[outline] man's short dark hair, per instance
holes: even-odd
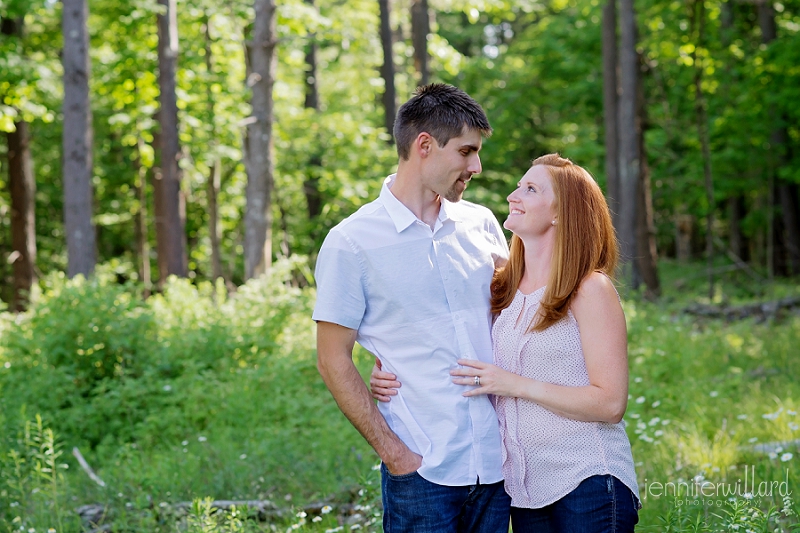
[[[426,132],[434,138],[440,147],[444,147],[450,140],[463,134],[465,130],[479,130],[484,137],[490,137],[492,129],[484,111],[479,104],[462,90],[450,85],[438,83],[417,87],[413,97],[399,108],[394,127],[394,135],[399,157],[404,160],[408,160],[412,143],[421,132]]]

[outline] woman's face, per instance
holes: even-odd
[[[555,196],[553,190],[551,177],[546,167],[541,165],[537,165],[530,168],[519,182],[517,187],[507,198],[509,205],[509,215],[503,226],[520,237],[540,236],[555,230],[553,222],[556,218],[555,207]]]

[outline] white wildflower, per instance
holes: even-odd
[[[793,458],[793,454],[788,452],[781,455],[780,459],[782,462],[786,462],[792,459]]]

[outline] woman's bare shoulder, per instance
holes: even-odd
[[[574,313],[581,314],[581,311],[598,310],[611,306],[615,307],[619,306],[619,297],[612,280],[605,274],[601,272],[592,272],[584,278],[579,287],[571,306]]]

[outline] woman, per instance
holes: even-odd
[[[495,273],[492,291],[494,365],[474,360],[458,360],[459,367],[451,371],[454,383],[470,387],[463,395],[493,394],[503,441],[505,487],[512,499],[511,519],[514,532],[590,532],[633,531],[638,519],[638,490],[631,451],[622,420],[628,398],[627,341],[625,318],[611,278],[619,255],[610,214],[601,190],[587,171],[554,153],[537,158],[508,198],[510,213],[503,226],[512,232],[509,262]],[[374,397],[387,402],[400,384],[392,374],[380,372],[376,365],[371,382]]]

